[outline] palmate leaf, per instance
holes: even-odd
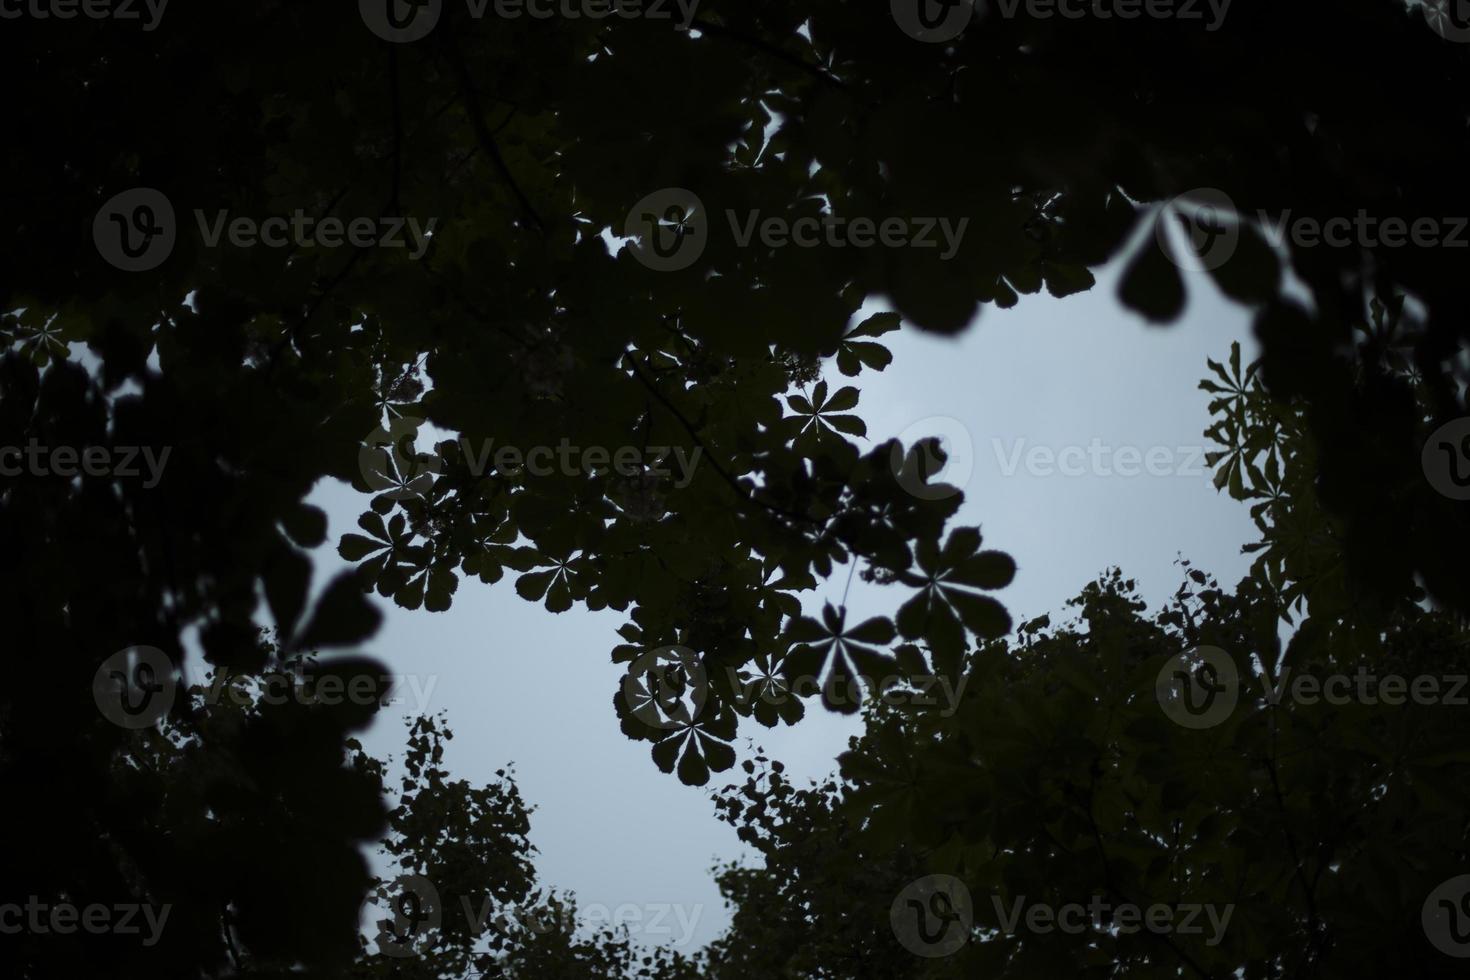
[[[864,366],[877,371],[883,371],[892,360],[892,354],[888,348],[867,338],[874,338],[899,328],[901,319],[897,313],[878,313],[869,317],[844,336],[836,355],[836,361],[839,371],[846,377],[856,376]]]
[[[458,577],[449,565],[439,563],[431,566],[410,579],[394,593],[395,602],[401,607],[412,610],[422,607],[431,612],[443,611],[450,607],[452,597],[458,586]]]
[[[569,557],[565,554],[559,558],[537,555],[537,563],[552,566],[542,571],[527,571],[516,580],[515,587],[518,594],[529,601],[541,601],[544,597],[544,606],[549,612],[560,613],[571,609],[575,601],[585,601],[590,608],[600,608],[601,604],[588,593],[592,580],[588,572],[590,562],[583,556]]]
[[[1150,323],[1167,324],[1177,319],[1184,309],[1186,294],[1178,265],[1172,254],[1172,246],[1158,235],[1149,235],[1123,273],[1118,289],[1118,299],[1126,306],[1138,312]],[[1167,215],[1161,214],[1154,220],[1161,221],[1166,220]]]
[[[897,670],[897,661],[873,647],[891,642],[896,634],[892,621],[884,617],[873,617],[847,630],[845,625],[846,607],[835,608],[829,603],[824,606],[821,622],[803,616],[789,624],[783,638],[790,645],[782,667],[788,687],[813,693],[819,688],[825,708],[843,713],[855,713],[861,706],[864,691],[876,683],[894,675]]]
[[[1002,552],[979,550],[982,539],[978,528],[957,528],[941,549],[929,542],[920,542],[914,551],[919,572],[904,571],[899,577],[905,583],[920,591],[900,608],[896,620],[900,633],[909,640],[923,638],[934,653],[937,667],[952,677],[957,676],[958,662],[965,648],[965,630],[982,639],[994,639],[1011,631],[1011,617],[998,601],[975,590],[995,590],[1009,585],[1015,574],[1015,562]]]
[[[858,416],[846,413],[857,406],[859,398],[858,390],[851,386],[843,387],[828,397],[828,386],[824,380],[816,384],[811,400],[800,394],[788,396],[788,404],[796,414],[783,421],[784,429],[794,440],[794,448],[806,454],[815,454],[830,446],[852,451],[838,433],[859,436],[866,436],[866,426]]]
[[[737,758],[733,747],[728,744],[736,735],[738,723],[735,712],[711,698],[699,713],[689,720],[687,724],[660,734],[651,749],[652,758],[664,773],[677,771],[680,781],[686,785],[699,786],[707,784],[711,772],[722,772],[732,768]]]
[[[732,708],[739,714],[752,717],[764,727],[771,728],[782,722],[792,726],[805,716],[805,707],[788,680],[785,670],[785,657],[774,657],[766,652],[756,653],[752,663],[754,670],[741,670],[737,673],[738,687],[730,692]]]

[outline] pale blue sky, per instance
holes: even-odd
[[[990,309],[956,341],[905,331],[885,337],[896,358],[885,372],[860,376],[862,414],[874,443],[902,433],[947,435],[957,446],[954,472],[961,469],[968,436],[972,469],[958,522],[981,525],[987,546],[1012,553],[1020,568],[1014,584],[999,595],[1018,623],[1061,606],[1111,564],[1133,577],[1153,607],[1168,597],[1180,583],[1179,553],[1233,585],[1249,565],[1239,546],[1255,537],[1246,509],[1215,490],[1193,452],[1204,444],[1207,396],[1196,388],[1208,357],[1225,361],[1232,340],[1241,340],[1247,361],[1256,355],[1247,312],[1223,300],[1203,275],[1189,275],[1190,307],[1172,328],[1149,328],[1116,303],[1116,266],[1103,270],[1094,290],[1063,300],[1028,296],[1012,311]],[[623,671],[608,659],[624,616],[613,611],[552,614],[514,594],[511,575],[492,588],[466,581],[448,613],[408,612],[381,601],[386,623],[366,648],[395,671],[438,678],[426,708],[446,711],[457,736],[446,752],[455,775],[482,783],[510,761],[533,813],[531,837],[541,880],[608,908],[682,906],[683,923],[671,912],[648,941],[668,943],[689,935],[677,948],[688,953],[718,935],[730,919],[708,870],[715,862],[754,856],[715,815],[706,789],[687,787],[655,768],[647,745],[622,736],[611,702]],[[859,723],[809,703],[807,718],[793,729],[767,730],[743,720],[741,736],[756,739],[798,779],[826,775]],[[1024,454],[1033,447],[1087,447],[1096,439],[1106,447],[1167,448],[1154,456],[1154,469],[1189,467],[1198,475],[1110,476],[1028,472]],[[318,585],[342,567],[334,542],[353,527],[368,498],[335,481],[326,481],[312,495],[330,517],[329,544],[316,554]],[[895,609],[903,594],[853,582],[849,602],[854,618]],[[363,741],[377,755],[401,754],[403,727],[386,711]],[[847,578],[845,567],[808,602],[839,601]],[[735,781],[739,770],[714,777],[711,786]],[[1020,439],[1021,464],[1006,476]]]

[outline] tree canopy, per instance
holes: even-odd
[[[1315,710],[1245,701],[1222,727],[1172,726],[1137,686],[1165,658],[1218,647],[1243,685],[1303,666],[1450,673],[1462,657],[1470,518],[1464,498],[1467,299],[1463,286],[1468,47],[1445,9],[1383,0],[1236,1],[1222,19],[1008,16],[1016,7],[712,1],[633,16],[506,16],[505,4],[364,2],[357,9],[296,4],[150,6],[142,18],[30,2],[0,25],[10,150],[0,168],[0,448],[0,545],[8,560],[0,603],[23,680],[0,693],[0,775],[19,805],[4,814],[7,890],[48,900],[172,906],[166,941],[145,947],[114,934],[6,937],[0,959],[15,975],[209,976],[365,970],[357,920],[373,881],[362,847],[382,840],[408,874],[471,875],[511,905],[535,892],[514,788],[453,784],[433,762],[439,722],[415,728],[400,809],[384,801],[384,769],[349,741],[373,718],[374,698],[219,713],[186,694],[204,670],[261,678],[309,654],[345,688],[384,674],[369,647],[387,602],[432,614],[503,578],[551,612],[612,608],[627,615],[610,655],[629,669],[609,708],[663,771],[700,786],[733,769],[735,739],[823,707],[856,712],[854,676],[973,678],[953,716],[877,711],[835,785],[767,803],[820,839],[792,845],[742,808],[770,864],[721,877],[738,910],[733,938],[698,966],[661,956],[650,970],[912,972],[862,915],[891,901],[880,889],[920,869],[1009,896],[1090,893],[1236,903],[1236,926],[1208,950],[1130,936],[968,942],[934,970],[986,965],[1019,977],[1057,966],[1145,975],[1347,976],[1402,962],[1447,971],[1414,923],[1428,886],[1467,869],[1454,711]],[[954,518],[964,494],[935,482],[945,457],[936,441],[862,447],[861,376],[888,366],[887,333],[984,329],[986,308],[1087,290],[1107,261],[1125,265],[1117,299],[1146,322],[1168,326],[1203,289],[1251,308],[1264,358],[1211,370],[1220,487],[1251,504],[1263,532],[1251,577],[1231,590],[1198,578],[1172,609],[1146,617],[1114,576],[1079,599],[1085,628],[1014,625],[999,598],[1016,564]],[[508,953],[520,970],[632,970],[626,945],[550,931]],[[357,528],[329,532],[354,573],[316,584],[309,552],[330,534],[308,493],[328,477],[370,494]],[[834,574],[892,586],[896,614],[859,621],[801,600]],[[743,910],[796,901],[828,952]],[[835,889],[844,849],[876,855],[847,919]],[[427,969],[462,972],[481,952],[452,935]],[[457,814],[451,847],[422,825],[424,801]],[[1340,247],[1301,236],[1346,218],[1354,236]],[[453,436],[430,446],[412,438],[425,424]]]

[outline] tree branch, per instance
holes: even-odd
[[[446,42],[444,48],[456,75],[464,105],[477,141],[491,159],[527,217],[539,233],[544,234],[545,228],[542,220],[529,199],[519,185],[505,160],[491,131],[485,121],[485,115],[470,72],[460,52],[451,42]]]

